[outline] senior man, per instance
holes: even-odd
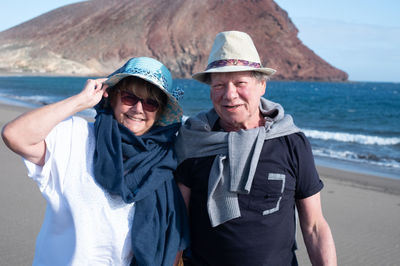
[[[191,231],[191,244],[188,265],[297,265],[295,231],[296,233],[296,206],[304,240],[312,265],[336,265],[336,251],[330,228],[323,215],[321,207],[320,194],[323,185],[316,170],[310,144],[305,136],[294,124],[290,115],[285,115],[282,106],[264,98],[267,80],[275,73],[274,69],[263,67],[255,46],[250,36],[243,32],[230,31],[217,34],[208,61],[208,65],[205,71],[194,74],[192,78],[210,85],[210,96],[213,104],[213,108],[188,119],[180,131],[176,144],[176,149],[180,163],[175,175],[189,211]]]

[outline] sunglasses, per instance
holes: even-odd
[[[156,111],[159,107],[159,103],[155,100],[151,99],[144,99],[140,98],[133,94],[125,91],[120,90],[121,96],[121,102],[126,105],[130,106],[134,106],[135,105],[140,101],[144,110],[147,111],[152,112]]]

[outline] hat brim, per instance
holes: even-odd
[[[142,79],[156,86],[168,97],[168,101],[163,113],[160,117],[155,124],[157,125],[164,126],[168,125],[172,123],[180,123],[182,120],[183,111],[176,98],[169,93],[167,89],[150,79],[143,75],[137,73],[133,74],[123,73],[117,73],[107,79],[104,83],[110,88],[116,85],[120,81],[124,78],[131,76],[134,76]]]
[[[255,68],[247,66],[225,66],[223,67],[213,68],[205,71],[196,73],[192,75],[192,78],[201,82],[206,83],[207,79],[206,78],[207,74],[212,73],[220,73],[235,72],[254,71],[263,73],[269,76],[272,76],[275,72],[276,74],[276,70],[271,68]]]
[[[159,84],[156,83],[152,80],[143,75],[137,73],[133,74],[127,73],[118,73],[108,78],[104,83],[105,85],[106,83],[109,87],[113,87],[114,86],[125,77],[133,76],[138,77],[156,86],[161,89],[161,90],[166,91],[166,88],[165,88]]]

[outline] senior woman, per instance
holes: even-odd
[[[177,167],[172,145],[181,123],[182,110],[171,91],[172,78],[168,69],[155,59],[144,57],[131,59],[122,67],[105,79],[88,80],[80,93],[61,101],[34,110],[24,114],[7,124],[2,131],[3,140],[10,149],[23,157],[30,177],[36,181],[47,203],[45,218],[36,242],[34,265],[170,265],[177,263],[180,252],[187,247],[188,228],[184,204],[173,178],[173,170]],[[94,124],[73,115],[90,107],[95,107],[97,114]]]

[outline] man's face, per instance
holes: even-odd
[[[228,73],[211,73],[210,95],[214,108],[219,116],[221,125],[226,131],[236,131],[242,129],[247,129],[259,127],[261,118],[259,109],[260,99],[265,92],[266,81],[261,82],[251,75],[251,72],[230,72]]]

